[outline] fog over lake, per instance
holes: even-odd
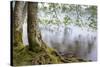
[[[77,54],[77,56],[83,58],[87,60],[91,60],[96,61],[97,59],[97,33],[98,32],[89,30],[86,28],[81,28],[77,26],[73,25],[70,25],[66,27],[64,25],[60,25],[60,27],[53,25],[40,25],[40,29],[41,31],[42,37],[45,43],[47,43],[48,46],[54,48],[59,52],[62,54],[67,53]],[[27,34],[27,29],[26,31],[27,27],[27,26],[26,22],[23,26],[23,40],[24,44],[28,45]]]

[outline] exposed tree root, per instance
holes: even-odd
[[[80,62],[87,62],[85,60],[77,58],[73,56],[62,56],[57,52],[53,49],[48,47],[48,48],[45,49],[41,48],[38,47],[38,51],[36,48],[36,52],[34,51],[30,51],[28,46],[19,46],[21,47],[17,47],[15,48],[14,46],[13,57],[13,62],[14,66],[18,65],[16,66],[23,65],[31,65],[46,64],[54,64],[65,63]]]

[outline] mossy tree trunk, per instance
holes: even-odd
[[[15,1],[14,11],[12,12],[13,14],[12,20],[13,28],[13,42],[14,46],[18,46],[21,42],[22,44],[22,28],[23,20],[23,16],[21,15],[23,15],[24,1]]]
[[[28,27],[27,26],[28,30],[27,28],[28,34],[29,48],[31,50],[35,50],[35,52],[37,47],[41,47],[41,45],[45,45],[45,44],[42,40],[41,34],[38,26],[37,19],[38,5],[38,3],[36,2],[28,2],[28,19],[27,23]]]
[[[55,57],[53,54],[55,54],[57,57],[59,57],[60,60],[63,60],[63,59],[59,53],[55,51],[54,49],[50,48],[46,44],[42,39],[41,33],[38,26],[38,23],[37,22],[38,3],[37,2],[28,2],[28,17],[27,18],[28,18],[27,25],[29,26],[27,27],[28,28],[27,31],[28,31],[28,41],[29,41],[29,49],[36,52],[40,49],[44,50],[44,53],[46,53],[48,56],[50,56],[51,59],[54,60],[54,58],[53,57]],[[54,56],[52,57],[52,56]],[[56,59],[57,60],[57,58]]]

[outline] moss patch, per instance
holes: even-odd
[[[40,49],[35,51],[37,52],[30,51],[28,46],[21,46],[19,47],[14,47],[13,52],[13,64],[14,66],[25,65],[30,65],[35,64],[33,65],[42,64],[52,64],[61,63],[61,60],[60,62],[59,57],[56,56],[50,53],[53,53],[50,51],[47,52],[49,53],[45,52],[45,50],[41,48],[37,48]],[[50,50],[52,49],[47,49]]]
[[[21,46],[17,47],[13,47],[13,65],[16,66],[31,65],[46,64],[54,64],[65,63],[80,62],[87,62],[85,60],[81,59],[75,57],[70,55],[68,56],[69,55],[65,56],[62,56],[55,51],[54,49],[50,48],[43,49],[43,48],[38,47],[38,50],[34,51],[29,50],[29,46],[23,46],[23,43]]]

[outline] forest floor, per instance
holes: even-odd
[[[48,48],[48,52],[45,52],[43,49],[39,48],[40,49],[35,51],[37,52],[30,51],[28,46],[21,46],[17,47],[14,47],[13,50],[13,65],[16,66],[30,65],[34,65],[49,64],[54,64],[67,63],[82,62],[89,62],[85,60],[80,58],[75,57],[72,55],[66,55],[60,56],[54,52],[53,52],[51,48]]]

